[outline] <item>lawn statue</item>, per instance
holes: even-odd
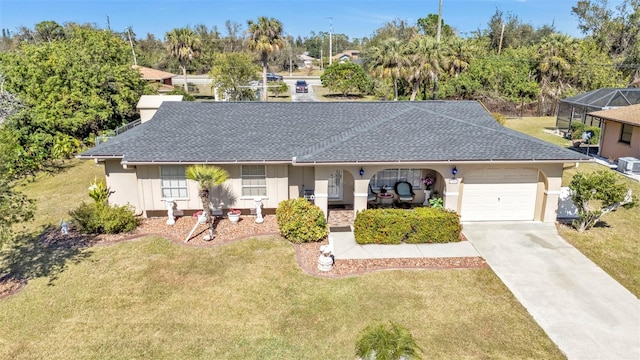
[[[264,221],[262,214],[262,209],[261,211],[262,204],[261,200],[262,201],[261,197],[255,197],[254,199],[256,207],[256,218],[255,222],[259,224],[263,223]]]

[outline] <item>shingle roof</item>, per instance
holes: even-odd
[[[585,156],[500,126],[479,102],[472,101],[425,101],[421,102],[355,102],[277,103],[255,102],[238,103],[218,102],[205,103],[187,102],[164,102],[152,119],[80,155],[81,158],[123,157],[123,163],[172,162],[198,163],[255,162],[293,162],[300,163],[399,162],[561,160],[571,161],[586,160]]]
[[[617,108],[612,109],[593,112],[588,114],[592,116],[614,121],[627,123],[634,125],[640,125],[640,104]]]

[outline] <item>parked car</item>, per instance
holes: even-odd
[[[306,81],[304,80],[297,80],[296,83],[296,93],[308,93],[308,85]]]
[[[275,74],[276,73],[267,73],[267,81],[281,81],[283,80],[283,76]]]

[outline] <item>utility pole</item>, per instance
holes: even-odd
[[[500,55],[503,41],[504,34],[505,28],[505,23],[503,23],[501,29],[500,37],[499,40],[499,44],[498,55]]]
[[[438,17],[437,32],[436,41],[439,53],[440,47],[441,28],[442,26],[442,0],[440,0],[439,3],[439,12]],[[436,96],[436,92],[438,87],[438,69],[436,68],[433,87],[432,95],[432,99],[435,100]]]
[[[130,45],[132,51],[134,63],[137,67],[137,61],[136,56],[133,45],[131,37],[131,31],[130,33],[131,27],[128,27],[127,30],[128,30],[128,34]]]
[[[330,33],[329,44],[329,65],[333,64],[332,63],[332,23],[333,17],[325,17],[328,18],[330,21],[330,30],[329,35]]]
[[[442,24],[442,0],[440,0],[439,3],[439,11],[438,18],[437,31],[437,35],[436,37],[437,43],[440,43],[441,32]]]

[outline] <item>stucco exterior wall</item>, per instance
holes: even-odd
[[[109,198],[109,202],[114,205],[118,205],[122,206],[126,205],[130,205],[135,208],[137,213],[143,212],[139,200],[138,188],[135,186],[136,182],[136,169],[132,168],[124,169],[120,163],[120,160],[108,160],[103,163],[107,185],[111,189],[112,193]]]
[[[328,215],[328,177],[338,169],[343,170],[343,201],[337,203],[353,204],[354,214],[367,208],[368,185],[371,178],[376,172],[392,167],[383,165],[363,166],[364,176],[359,175],[360,166],[317,166],[313,167],[282,165],[266,165],[267,196],[263,198],[263,208],[277,208],[280,201],[301,196],[303,188],[313,188],[315,192],[315,203]],[[415,164],[402,164],[403,168],[420,168],[437,173],[437,181],[433,189],[443,196],[445,208],[460,213],[464,194],[465,174],[481,169],[491,168],[500,169],[529,168],[538,171],[534,221],[552,222],[556,220],[563,168],[563,163],[543,163],[527,162],[518,164],[439,164],[435,165]],[[104,163],[108,185],[115,191],[111,202],[121,204],[129,203],[145,214],[149,212],[166,211],[166,205],[161,192],[160,165],[143,165],[124,169],[118,160],[109,160]],[[212,190],[211,195],[215,208],[237,207],[243,209],[251,209],[255,208],[254,197],[242,197],[241,165],[220,166],[229,172],[231,178],[222,185]],[[178,210],[200,210],[202,205],[198,193],[198,183],[188,180],[188,197],[175,199]],[[424,202],[424,192],[416,191],[414,202],[418,204]],[[455,165],[458,172],[454,179],[451,171]]]
[[[619,141],[622,129],[622,123],[613,121],[605,121],[605,127],[600,146],[600,151],[599,155],[605,158],[610,158],[617,161],[618,158],[623,157],[631,157],[640,158],[640,126],[634,126],[632,134],[631,143],[629,144]]]
[[[160,165],[146,165],[130,166],[125,170],[118,160],[109,160],[104,163],[107,176],[107,183],[114,191],[112,198],[112,204],[124,204],[129,203],[146,216],[148,212],[166,211],[166,203],[162,195],[160,172]],[[211,189],[210,194],[214,209],[226,209],[230,207],[235,207],[243,209],[255,209],[255,200],[253,196],[242,196],[241,165],[235,165],[231,166],[219,166],[230,173],[230,179],[220,186]],[[289,173],[288,165],[266,165],[266,172],[267,196],[262,198],[263,208],[276,208],[280,201],[288,199],[290,190],[288,178]],[[187,179],[187,188],[188,196],[184,198],[174,198],[177,210],[192,210],[196,211],[202,208],[198,183]],[[313,184],[313,168],[301,172],[307,175],[303,177]]]

